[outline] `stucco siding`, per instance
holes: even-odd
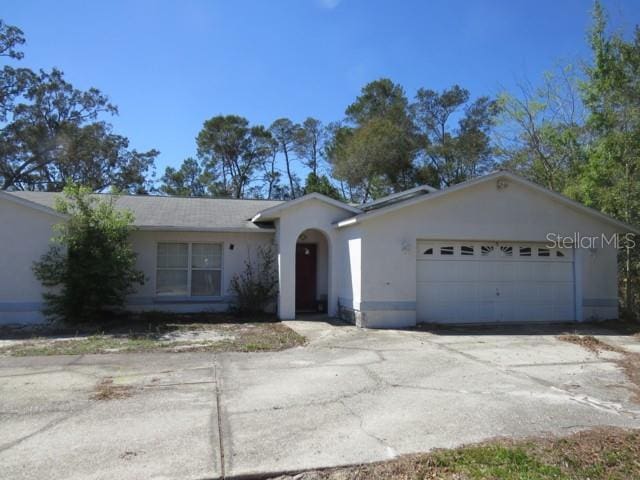
[[[272,233],[224,233],[202,232],[176,232],[146,231],[140,230],[132,233],[131,238],[132,245],[137,255],[137,267],[145,273],[145,284],[139,287],[136,292],[128,298],[128,308],[135,310],[147,310],[151,309],[177,311],[222,311],[227,309],[232,293],[229,289],[231,278],[244,270],[246,260],[250,258],[255,259],[258,246],[272,247],[274,237]],[[196,297],[186,298],[158,297],[156,291],[157,245],[162,242],[201,243],[222,243],[222,294],[220,298],[214,300],[208,299],[201,300]]]
[[[273,245],[277,254],[279,282],[278,315],[283,319],[295,318],[295,268],[296,244],[303,231],[307,237],[304,241],[318,244],[317,297],[327,296],[328,315],[337,315],[342,308],[351,312],[352,320],[364,327],[386,328],[405,327],[415,324],[417,299],[416,276],[416,247],[419,240],[463,240],[501,242],[548,242],[548,235],[610,237],[620,229],[607,221],[561,202],[536,188],[512,179],[490,180],[446,193],[433,193],[416,203],[365,214],[341,228],[336,227],[337,222],[353,217],[354,209],[315,197],[305,198],[273,213],[270,220],[275,220],[276,232],[221,233],[200,231],[138,230],[132,233],[131,240],[138,257],[137,266],[145,273],[146,281],[128,300],[128,307],[135,310],[150,309],[182,311],[225,310],[229,306],[231,278],[243,270],[246,259],[254,255],[259,245]],[[41,320],[42,288],[32,273],[32,265],[48,248],[53,225],[61,221],[59,217],[0,197],[0,322]],[[222,243],[222,295],[212,298],[157,296],[156,291],[157,244],[161,242]],[[618,312],[617,269],[617,249],[601,245],[596,248],[574,248],[573,276],[575,313],[576,320],[617,318]]]
[[[618,318],[618,266],[617,262],[618,250],[612,247],[606,247],[591,251],[587,249],[582,251],[582,320],[603,320]]]
[[[338,244],[336,247],[336,262],[338,270],[338,294],[341,305],[347,306],[350,308],[359,308],[361,297],[361,280],[363,267],[361,263],[361,254],[362,234],[359,228],[342,230],[338,232]]]
[[[255,257],[258,246],[273,246],[274,233],[236,233],[170,232],[137,230],[131,234],[132,245],[137,255],[137,267],[145,273],[145,284],[137,288],[136,292],[127,298],[127,308],[133,310],[204,311],[222,311],[228,308],[231,295],[229,288],[230,282],[234,275],[243,271],[246,259]],[[54,225],[60,222],[61,218],[6,200],[0,199],[0,267],[0,323],[36,323],[45,320],[41,312],[43,287],[33,274],[32,265],[49,247]],[[223,264],[222,271],[222,293],[221,298],[201,300],[196,297],[175,299],[170,297],[157,297],[156,292],[156,278],[157,246],[159,242],[221,243]]]
[[[0,198],[0,323],[25,323],[38,322],[44,320],[40,311],[42,303],[42,287],[40,283],[35,277],[32,270],[33,262],[39,259],[48,249],[50,240],[53,235],[52,226],[60,221],[58,217]]]
[[[362,302],[401,302],[407,305],[416,301],[416,242],[421,239],[546,242],[548,232],[569,236],[576,232],[586,235],[614,234],[615,230],[612,226],[589,215],[559,203],[544,194],[520,184],[509,182],[507,188],[497,189],[496,182],[486,182],[446,196],[429,200],[363,221],[359,226],[363,231],[362,260],[367,272],[362,281]],[[601,248],[594,254],[581,255],[581,286],[585,299],[593,298],[606,299],[610,306],[617,297],[615,251],[610,248]],[[586,307],[580,319],[587,319],[594,315],[608,317],[617,313],[617,307]],[[389,321],[397,317],[395,313],[388,315]]]
[[[277,245],[279,268],[280,290],[278,305],[278,316],[283,319],[295,319],[295,248],[299,235],[309,229],[317,230],[323,234],[327,241],[329,262],[327,275],[328,279],[328,315],[337,315],[339,274],[340,267],[337,261],[338,256],[333,253],[337,245],[337,232],[333,224],[351,215],[351,214],[343,209],[316,199],[311,199],[284,211],[280,214],[277,224]]]

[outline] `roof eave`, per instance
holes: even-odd
[[[197,227],[183,226],[161,225],[156,226],[154,225],[134,225],[135,230],[148,231],[173,231],[188,232],[229,233],[274,233],[276,229],[272,228],[244,227]]]
[[[430,193],[434,193],[440,190],[436,188],[425,184],[392,194],[386,196],[370,202],[366,203],[362,205],[362,210],[366,212],[368,210],[372,207],[386,203],[391,204],[397,202],[399,203],[403,201],[403,197],[408,197],[415,194],[422,192],[429,194]]]
[[[38,211],[63,219],[67,219],[69,215],[67,215],[47,206],[21,198],[10,193],[0,191],[0,197],[7,200],[19,205],[27,207],[32,209]]]

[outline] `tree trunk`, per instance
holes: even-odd
[[[285,158],[286,169],[289,181],[291,194],[291,199],[295,198],[295,194],[292,173],[291,175],[290,164],[288,154],[288,150],[286,144],[283,144],[283,151]]]
[[[269,177],[268,186],[268,194],[267,198],[272,200],[273,190],[273,186],[275,182],[275,167],[276,153],[274,153],[271,160],[271,169]]]
[[[347,197],[344,185],[344,182],[341,178],[340,183],[340,187],[342,195],[342,196],[344,199],[349,198],[352,202],[352,198],[350,194],[349,197]]]
[[[317,177],[318,158],[317,151],[317,146],[314,142],[312,156],[312,169],[313,175]]]

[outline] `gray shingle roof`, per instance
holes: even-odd
[[[224,199],[134,195],[117,196],[116,207],[131,210],[135,216],[135,226],[142,228],[155,229],[210,230],[247,230],[258,231],[262,229],[249,220],[261,211],[283,203],[282,201],[260,200],[246,200]],[[17,197],[53,209],[55,205],[55,200],[61,193],[37,192],[4,192]],[[108,194],[98,194],[98,198],[110,198]]]

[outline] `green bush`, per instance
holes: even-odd
[[[240,274],[235,274],[230,283],[230,289],[234,297],[231,307],[231,311],[239,315],[263,314],[277,300],[278,288],[278,279],[276,265],[276,257],[272,249],[267,247],[257,247],[256,258],[252,259],[250,254],[244,269]]]
[[[100,201],[86,189],[78,186],[65,187],[64,196],[56,202],[56,210],[68,216],[66,221],[56,226],[50,249],[33,267],[35,275],[47,289],[44,295],[45,305],[44,313],[51,320],[59,320],[67,324],[93,323],[101,321],[107,313],[122,308],[127,294],[134,292],[134,284],[144,284],[144,273],[135,269],[136,255],[129,242],[129,235],[132,229],[133,217],[132,212],[116,210],[113,197]]]

